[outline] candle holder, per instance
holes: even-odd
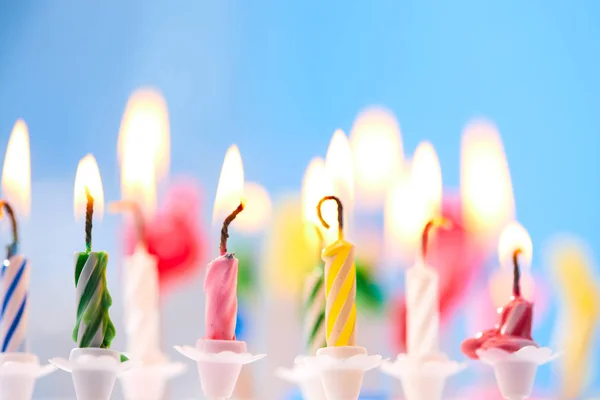
[[[266,356],[265,354],[252,355],[246,351],[246,342],[233,340],[220,340],[198,339],[195,347],[187,346],[175,346],[175,349],[185,356],[196,361],[201,385],[203,393],[209,399],[214,400],[231,399],[237,381],[241,371],[242,365],[251,363]]]
[[[481,361],[493,367],[497,383],[503,398],[507,400],[523,400],[528,398],[531,394],[538,366],[545,364],[559,357],[561,354],[553,353],[551,349],[546,347],[539,348],[535,346],[526,346],[513,353],[510,353],[498,348],[482,349],[477,350],[477,355]]]
[[[396,378],[401,381],[404,394],[406,400],[441,400],[444,388],[446,379],[451,376],[456,374],[466,368],[465,364],[449,360],[445,354],[441,353],[425,357],[416,357],[405,354],[400,354],[394,362],[385,362],[380,366],[383,372]]]
[[[275,371],[276,376],[282,379],[295,384],[299,386],[303,400],[327,400],[324,390],[323,385],[319,371],[315,368],[312,368],[307,364],[305,356],[298,356],[295,360],[293,369],[279,368]]]
[[[122,386],[124,394],[125,400],[158,400],[163,399],[166,387],[168,381],[184,372],[186,368],[183,363],[166,361],[159,363],[151,363],[143,364],[135,368],[121,372],[118,376]]]
[[[72,375],[76,396],[78,400],[108,400],[112,392],[117,374],[121,373],[136,366],[136,363],[129,361],[121,362],[120,353],[114,350],[101,348],[74,348],[71,352],[68,360],[60,357],[50,359],[49,361],[61,370],[71,373]]]
[[[33,393],[36,379],[49,374],[55,371],[56,367],[50,364],[44,366],[40,365],[39,359],[36,355],[29,353],[22,353],[10,352],[0,354],[0,400],[30,400]]]
[[[359,396],[362,384],[363,378],[365,372],[375,368],[381,364],[382,359],[380,355],[368,355],[366,348],[355,346],[340,346],[338,347],[327,347],[319,349],[315,357],[307,357],[306,360],[307,365],[319,372],[322,382],[325,394],[328,400],[357,400]]]

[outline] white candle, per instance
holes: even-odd
[[[423,260],[419,258],[415,265],[407,270],[406,277],[407,315],[407,351],[410,356],[421,357],[437,352],[439,348],[439,279],[437,271],[431,267],[425,264]]]
[[[156,258],[149,254],[142,245],[138,245],[132,255],[126,258],[124,265],[125,326],[127,337],[127,353],[130,358],[147,364],[158,363],[165,361],[165,357],[160,347],[160,313],[158,275]]]

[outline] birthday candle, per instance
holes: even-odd
[[[304,291],[304,325],[308,355],[314,355],[318,349],[326,346],[325,321],[325,314],[326,300],[324,286],[324,272],[322,266],[318,266],[305,278]]]
[[[103,251],[97,252],[92,252],[91,239],[94,200],[86,186],[87,205],[85,222],[86,244],[86,251],[75,254],[75,276],[77,309],[76,322],[73,332],[73,340],[77,342],[79,348],[94,347],[109,348],[116,333],[115,328],[107,311],[113,302],[107,287],[106,272],[108,260],[108,253]]]
[[[207,268],[204,286],[204,290],[206,294],[205,322],[206,338],[214,340],[235,340],[235,333],[237,314],[237,291],[238,269],[238,260],[233,253],[227,252],[228,226],[244,208],[243,202],[225,220],[221,229],[220,252],[220,256],[211,262]]]
[[[28,291],[30,272],[30,265],[28,260],[18,253],[18,232],[16,220],[12,207],[6,201],[0,201],[0,210],[3,206],[11,219],[13,235],[13,243],[8,246],[7,257],[0,270],[0,297],[1,301],[0,322],[0,342],[2,352],[26,352],[26,338],[28,319]]]
[[[415,265],[407,270],[406,277],[407,321],[407,350],[408,354],[418,357],[429,355],[437,352],[439,344],[439,277],[436,270],[425,264],[429,232],[436,225],[446,226],[449,221],[439,218],[429,222],[423,230],[421,255]]]
[[[329,229],[329,225],[323,218],[321,212],[321,205],[328,200],[336,201],[338,208],[338,240],[323,250],[322,257],[325,263],[324,273],[326,304],[326,338],[327,346],[355,346],[356,305],[356,270],[354,262],[354,245],[344,240],[343,231],[343,207],[341,202],[336,196],[325,196],[318,204],[317,209],[319,218],[325,227]]]

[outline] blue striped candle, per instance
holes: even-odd
[[[28,291],[30,275],[30,265],[28,260],[23,256],[18,253],[18,246],[14,242],[8,249],[8,255],[1,268],[0,275],[0,296],[1,300],[0,321],[0,342],[2,352],[26,352],[26,340],[28,317]]]

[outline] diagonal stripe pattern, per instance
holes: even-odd
[[[317,350],[326,346],[325,317],[325,295],[323,267],[319,266],[309,273],[305,280],[304,289],[304,326],[308,355],[315,355]]]
[[[25,345],[28,320],[28,291],[30,275],[30,268],[28,260],[20,255],[14,255],[4,262],[1,268],[0,277],[0,298],[1,302],[0,317],[0,342],[2,352],[22,352],[26,351]]]
[[[73,332],[73,338],[77,343],[79,348],[95,347],[100,348],[109,348],[116,332],[108,313],[108,310],[112,303],[112,299],[108,291],[106,279],[106,271],[109,255],[105,252],[83,252],[75,254],[75,274],[77,311],[76,322]]]
[[[338,240],[323,251],[322,256],[325,263],[325,274],[326,318],[326,341],[328,346],[355,346],[356,305],[356,270],[354,262],[354,246],[343,240]]]
[[[438,351],[439,335],[439,316],[438,277],[436,272],[431,267],[418,265],[408,269],[406,283],[407,309],[407,350],[410,355],[419,356],[425,356],[434,353]]]

